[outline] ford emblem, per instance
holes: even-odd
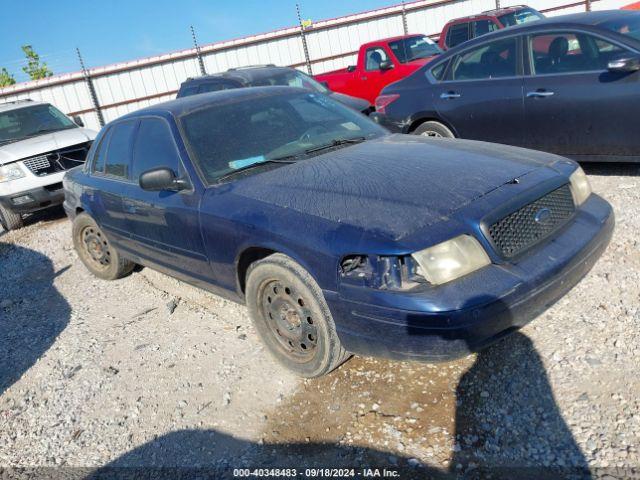
[[[542,208],[536,212],[534,216],[534,220],[537,224],[544,225],[548,224],[551,220],[551,211],[547,208]]]

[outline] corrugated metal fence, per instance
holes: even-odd
[[[81,116],[88,127],[100,129],[99,115],[107,122],[131,111],[173,98],[179,86],[186,78],[200,75],[197,50],[193,48],[162,55],[56,76],[41,80],[18,84],[0,89],[0,102],[28,98],[50,102],[68,114]],[[308,48],[309,60],[314,74],[355,64],[356,52],[362,43],[385,37],[403,34],[406,28],[409,33],[425,33],[435,38],[449,19],[476,13],[496,7],[496,0],[421,0],[390,7],[317,22],[304,30]],[[200,52],[207,74],[245,65],[270,63],[305,68],[306,60],[301,37],[301,27],[296,26],[253,36],[200,46]],[[620,0],[532,0],[530,5],[550,15],[583,11],[590,8],[599,10],[619,7],[627,2]],[[91,84],[95,93],[92,98]]]

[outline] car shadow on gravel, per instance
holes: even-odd
[[[216,479],[262,477],[295,478],[294,475],[268,473],[269,469],[297,469],[297,478],[360,478],[364,468],[378,470],[380,478],[384,469],[398,472],[400,479],[443,479],[452,477],[445,472],[419,465],[413,465],[405,458],[396,458],[394,465],[389,463],[389,453],[368,448],[339,446],[325,443],[299,443],[259,444],[239,439],[215,430],[184,430],[167,434],[128,452],[111,463],[89,474],[85,480],[146,479],[172,480],[179,479]],[[345,469],[342,475],[319,472],[318,469],[334,469]],[[353,475],[349,475],[349,469],[355,469]],[[251,474],[254,469],[263,471]],[[315,473],[304,471],[316,469]]]
[[[12,244],[0,242],[0,396],[42,357],[69,323],[71,308],[52,283],[56,275],[51,260],[41,253]]]

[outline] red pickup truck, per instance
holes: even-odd
[[[423,35],[408,35],[384,39],[364,44],[359,49],[357,65],[317,75],[314,77],[333,91],[366,99],[374,104],[376,98],[384,87],[411,74],[437,55],[443,51],[430,39]]]

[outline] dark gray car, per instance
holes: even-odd
[[[176,98],[197,94],[234,88],[268,86],[289,86],[302,88],[327,95],[348,106],[367,115],[374,110],[367,100],[332,91],[313,78],[296,69],[288,67],[280,67],[273,65],[265,65],[263,66],[253,66],[231,69],[226,72],[189,79],[182,83]]]
[[[515,145],[568,156],[580,161],[640,161],[640,138],[638,134],[637,117],[640,106],[640,12],[622,11],[601,11],[549,18],[489,34],[452,49],[411,76],[384,89],[376,101],[376,119],[391,130],[430,136],[457,137]]]

